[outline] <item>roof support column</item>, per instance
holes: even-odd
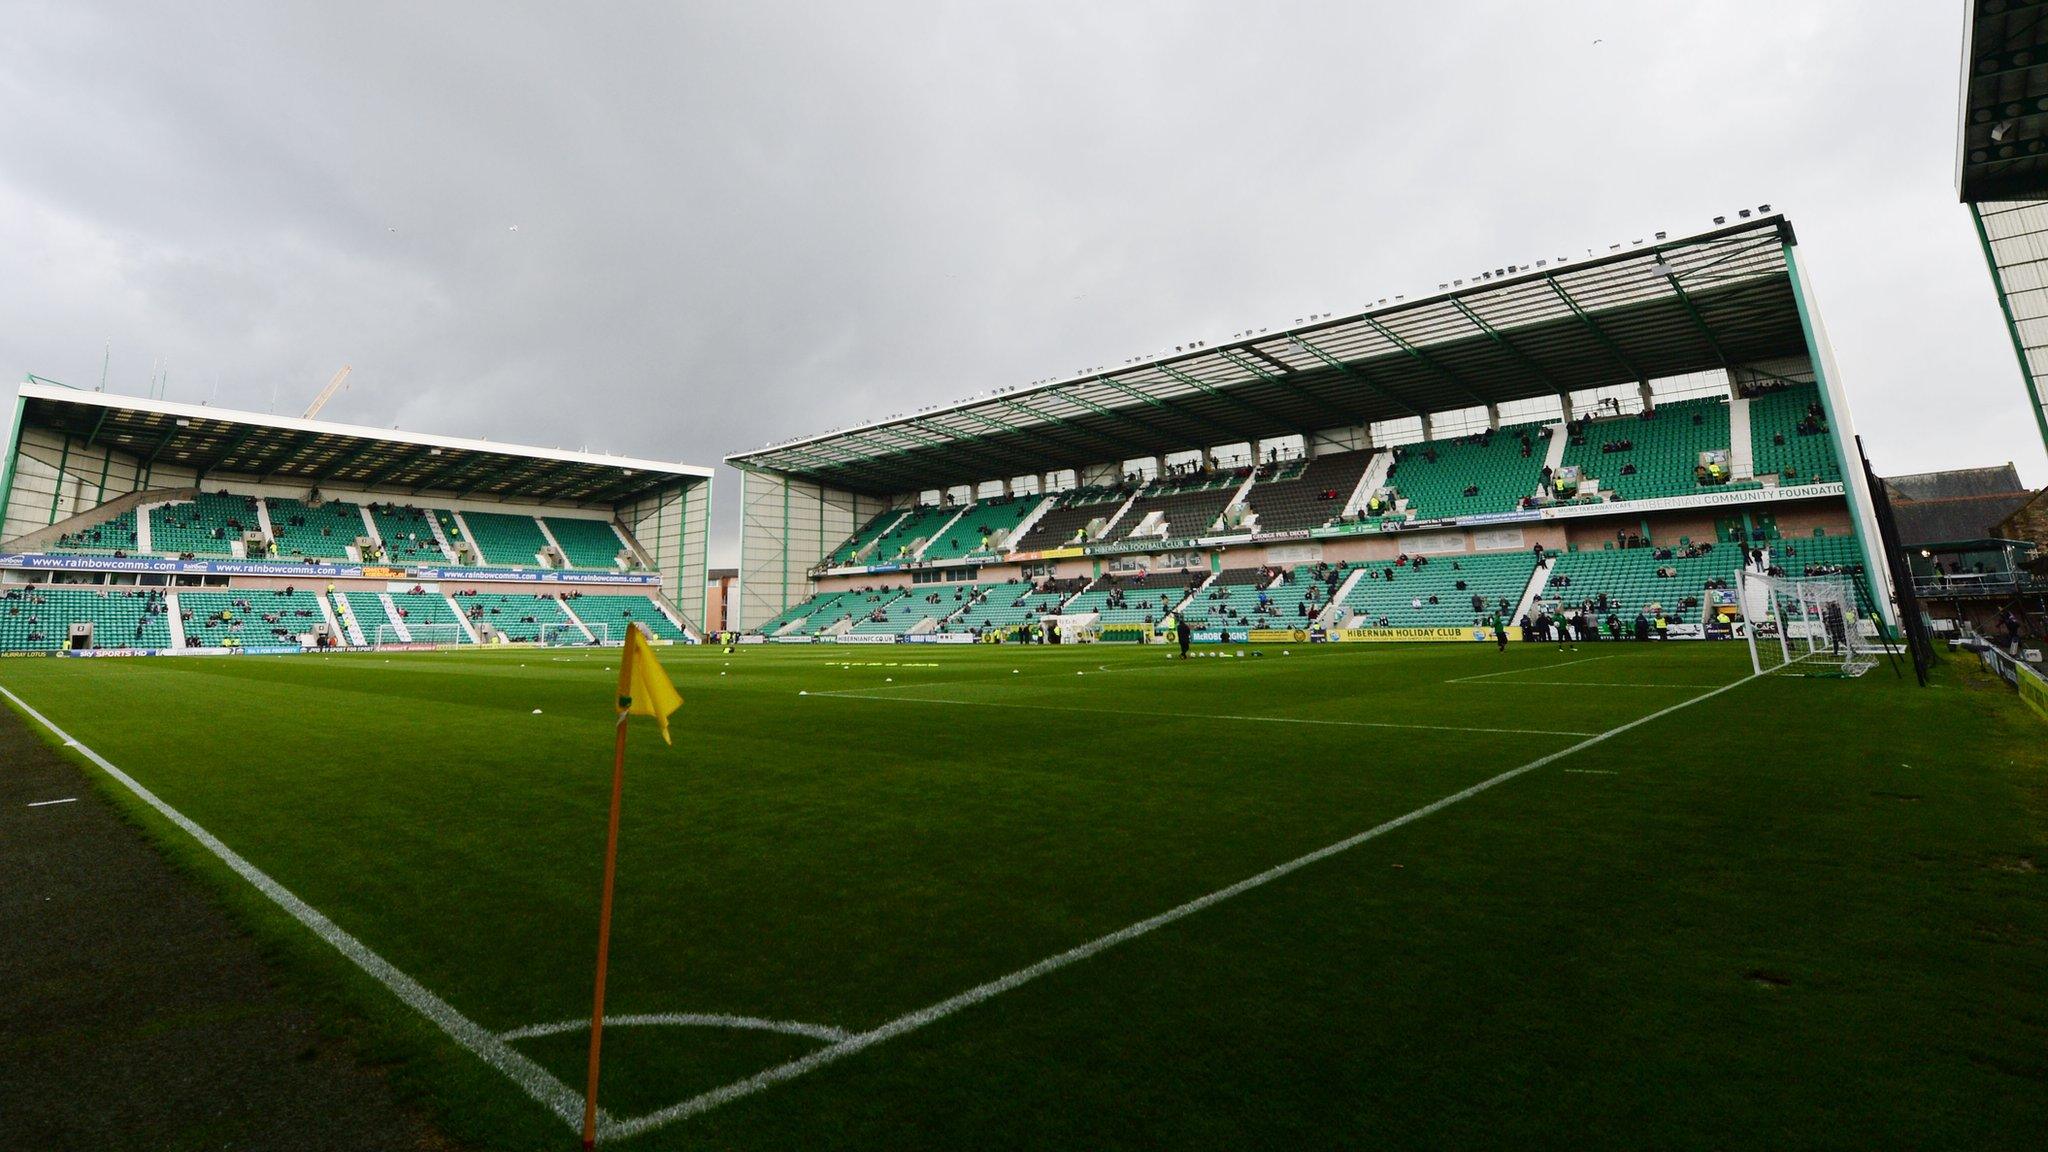
[[[1487,404],[1485,408],[1487,415],[1489,430],[1498,431],[1500,424],[1500,413],[1498,404]]]
[[[1093,465],[1085,465],[1075,469],[1078,481],[1083,486],[1115,487],[1121,483],[1123,475],[1121,462],[1110,462]]]
[[[1372,449],[1375,445],[1369,423],[1338,428],[1319,430],[1305,440],[1305,454],[1310,460],[1325,455]]]
[[[1641,382],[1638,386],[1639,396],[1643,412],[1649,412],[1654,411],[1654,399],[1652,390],[1648,382]],[[1733,392],[1731,375],[1731,396]]]

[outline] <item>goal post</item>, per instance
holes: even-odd
[[[450,646],[466,643],[467,638],[461,625],[453,623],[418,623],[408,625],[402,635],[398,626],[390,623],[384,623],[376,626],[373,638],[374,645],[379,647],[414,644],[428,644]]]
[[[1813,665],[1812,675],[1861,676],[1876,665],[1876,653],[1863,633],[1853,584],[1847,575],[1797,577],[1775,576],[1746,569],[1738,575],[1739,600],[1753,671],[1759,675],[1796,664]]]
[[[565,621],[542,624],[540,640],[543,645],[553,647],[607,645],[611,643],[610,626],[604,622],[591,622],[579,628],[577,624]],[[589,629],[587,635],[583,628]]]

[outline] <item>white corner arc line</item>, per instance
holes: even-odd
[[[48,806],[72,803],[76,801],[77,797],[69,797],[65,798],[33,802],[29,802],[25,806],[30,808]]]
[[[1461,683],[1529,672],[1548,671],[1579,664],[1616,658],[1612,655],[1583,658],[1556,664],[1512,668],[1488,673],[1446,680],[1445,683]]]
[[[861,691],[819,690],[805,693],[806,697],[870,700],[894,703],[915,703],[1114,715],[1351,727],[1503,734],[1587,737],[1597,733],[1577,731],[1396,723],[1332,719],[1092,708],[1007,702],[876,695]]]
[[[86,745],[72,737],[6,687],[0,685],[0,692],[25,714],[50,731],[195,840],[272,901],[466,1049],[510,1079],[536,1101],[570,1125],[580,1127],[584,1096],[463,1014],[383,958],[197,824]]]
[[[1768,672],[1746,676],[1618,726],[1494,776],[1393,819],[1138,922],[931,1005],[906,1014],[810,1054],[648,1114],[604,1126],[599,1139],[626,1138],[703,1113],[826,1066],[892,1038],[916,1030],[1034,980],[1341,853],[1516,778],[1629,731],[1753,681]]]
[[[607,1015],[604,1022],[605,1028],[676,1026],[758,1030],[807,1037],[831,1043],[845,1040],[851,1035],[846,1030],[828,1025],[720,1014],[674,1013]],[[526,1026],[499,1033],[498,1039],[509,1042],[588,1030],[591,1023],[587,1016],[572,1019]]]

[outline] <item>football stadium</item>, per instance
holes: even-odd
[[[283,416],[29,378],[16,389],[0,463],[0,868],[8,883],[0,1116],[45,1146],[91,1148],[1466,1148],[2033,1148],[2048,1129],[2048,685],[2038,672],[2048,617],[2048,490],[2025,490],[2015,466],[1891,476],[1856,431],[1860,384],[1838,364],[1794,219],[1759,203],[1703,226],[1444,275],[1431,292],[1389,297],[850,424],[692,463],[341,423]],[[2047,222],[2048,42],[2036,5],[1978,2],[1968,23],[1959,176],[2045,444],[2038,233]],[[737,471],[736,569],[717,571],[713,480]]]

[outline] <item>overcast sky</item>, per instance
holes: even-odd
[[[129,5],[0,3],[0,372],[95,386],[111,340],[111,390],[143,393],[153,360],[168,364],[170,398],[297,414],[343,362],[354,375],[324,415],[340,421],[711,464],[734,450],[1317,311],[1342,311],[1504,263],[1708,225],[1713,215],[1767,202],[1792,216],[1867,448],[1881,473],[2016,461],[2029,484],[2048,484],[2048,471],[1974,232],[1952,189],[1962,4],[1956,1],[1508,3],[926,3]],[[736,474],[720,470],[713,563],[736,559]]]

